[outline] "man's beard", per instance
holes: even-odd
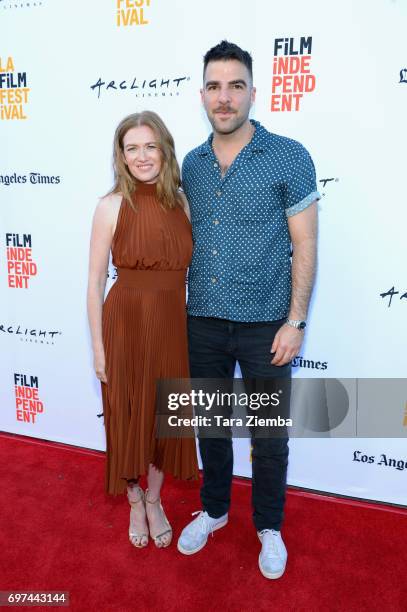
[[[231,134],[240,128],[246,121],[248,117],[234,117],[232,121],[229,125],[223,125],[219,122],[216,111],[212,116],[207,116],[214,130],[215,131],[221,134]]]

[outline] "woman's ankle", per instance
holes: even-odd
[[[127,482],[127,488],[131,490],[132,489],[138,487],[140,487],[139,483],[139,479],[138,478],[136,479],[128,479]]]

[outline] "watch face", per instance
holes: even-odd
[[[303,321],[302,320],[299,324],[298,328],[302,330],[303,329],[306,327],[306,323]]]

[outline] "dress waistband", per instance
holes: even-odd
[[[143,289],[155,290],[172,289],[181,289],[185,287],[186,279],[186,270],[166,271],[142,270],[136,270],[125,268],[117,268],[118,275],[117,282],[120,286],[127,287],[133,287]]]

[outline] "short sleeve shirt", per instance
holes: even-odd
[[[297,141],[268,132],[258,121],[251,121],[255,128],[252,139],[240,152],[223,177],[212,147],[212,134],[205,143],[188,153],[183,162],[182,171],[183,188],[190,205],[194,247],[188,280],[188,313],[194,316],[213,317],[244,322],[276,321],[287,316],[291,297],[291,242],[286,218],[301,212],[320,197],[317,190],[314,165],[308,151]]]

